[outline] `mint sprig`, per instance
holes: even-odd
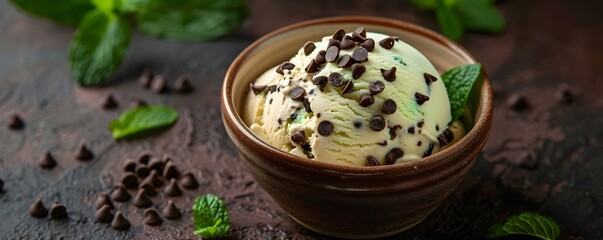
[[[215,238],[225,234],[230,230],[230,219],[228,211],[223,201],[216,196],[211,194],[207,194],[196,198],[196,199],[192,209],[193,213],[193,220],[196,228],[193,234],[202,236],[204,238]]]
[[[537,213],[525,212],[518,216],[514,216],[509,219],[503,224],[494,224],[488,231],[486,238],[494,238],[512,235],[529,235],[546,240],[555,240],[560,234],[560,227],[552,218],[541,215]]]
[[[113,135],[114,139],[119,139],[129,137],[146,132],[171,125],[178,119],[179,114],[175,109],[165,106],[141,106],[136,108],[130,109],[124,112],[118,119],[114,120],[109,124],[109,128]]]
[[[450,104],[452,119],[454,120],[463,115],[469,95],[475,83],[481,76],[481,63],[474,63],[451,69],[443,73],[441,76],[447,90]]]

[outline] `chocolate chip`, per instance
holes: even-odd
[[[145,181],[149,181],[155,187],[161,187],[164,183],[164,182],[160,177],[158,172],[156,169],[152,169],[149,175],[145,180]]]
[[[366,38],[360,35],[359,33],[353,32],[351,35],[351,39],[356,42],[362,43],[362,42],[366,41]]]
[[[440,129],[439,125],[436,124],[435,129],[437,131],[441,130]]]
[[[130,195],[123,186],[119,185],[120,186],[117,186],[112,194],[112,197],[114,201],[123,202],[128,201],[131,197]]]
[[[433,151],[434,147],[434,143],[432,143],[434,142],[430,143],[427,150],[423,153],[423,157],[427,157],[431,155]]]
[[[307,113],[312,113],[311,105],[308,99],[306,97],[303,101],[303,104],[305,109]]]
[[[21,117],[18,115],[15,114],[10,116],[8,125],[7,125],[9,129],[14,130],[19,130],[23,128],[25,124]]]
[[[144,215],[143,221],[145,225],[153,226],[160,225],[162,222],[162,220],[157,211],[158,210],[152,209],[154,208],[150,208],[145,210]]]
[[[137,163],[133,160],[131,159],[127,159],[129,160],[126,160],[122,168],[124,172],[135,172]]]
[[[112,208],[108,205],[103,205],[96,211],[95,216],[96,220],[99,222],[110,222],[112,221],[114,217],[111,211]]]
[[[416,92],[418,93],[415,93],[415,97],[418,104],[421,105],[425,102],[431,99],[430,98],[429,96]]]
[[[151,179],[146,179],[142,181],[139,187],[139,189],[145,189],[148,196],[153,196],[157,195],[157,192],[154,186],[150,180]]]
[[[516,111],[523,111],[528,109],[529,107],[530,109],[530,104],[526,98],[522,95],[517,93],[510,96],[507,100],[507,105],[512,109]]]
[[[250,83],[250,88],[255,95],[256,95],[262,92],[266,87],[266,85],[254,85],[254,83]]]
[[[386,164],[388,165],[396,163],[396,161],[400,158],[404,156],[404,152],[402,149],[398,148],[393,148],[386,154],[385,159]]]
[[[316,60],[312,59],[308,65],[305,69],[306,72],[309,73],[315,73],[319,71],[320,66],[317,62]]]
[[[317,118],[320,118],[321,117],[321,113],[317,113]]]
[[[89,150],[85,144],[81,144],[78,150],[78,151],[75,156],[76,159],[81,161],[90,160],[94,158],[94,154]]]
[[[379,43],[380,46],[386,49],[391,49],[394,45],[394,39],[390,37],[388,37],[381,40]]]
[[[325,60],[328,62],[333,62],[337,60],[339,55],[339,48],[335,46],[332,46],[328,48],[325,55]]]
[[[48,215],[48,211],[47,209],[40,200],[39,200],[30,206],[29,211],[30,216],[38,218],[43,218],[47,216]]]
[[[379,80],[373,80],[375,81],[371,81],[368,86],[369,87],[369,91],[373,94],[377,94],[383,91],[385,87],[385,83]]]
[[[421,146],[422,145],[422,141],[418,141],[417,144],[417,146]]]
[[[373,104],[374,102],[374,97],[372,95],[368,94],[364,94],[359,97],[359,104],[364,107],[367,107]]]
[[[355,43],[351,38],[351,37],[347,35],[345,36],[344,36],[340,43],[340,48],[343,49],[349,49],[355,47]]]
[[[322,64],[326,63],[326,57],[325,59],[326,51],[324,50],[320,50],[315,59],[318,64]]]
[[[362,37],[366,37],[366,31],[364,27],[359,27],[353,32],[355,33]]]
[[[378,132],[384,129],[386,125],[385,119],[381,116],[375,116],[371,118],[369,122],[369,127],[373,130]]]
[[[343,29],[339,29],[333,34],[332,39],[333,39],[341,41],[345,35],[345,30]]]
[[[148,164],[152,156],[151,154],[147,152],[142,152],[137,158],[139,163],[144,165]]]
[[[334,129],[334,127],[333,123],[327,120],[324,120],[319,123],[317,130],[320,135],[325,137],[329,136],[333,133]]]
[[[267,87],[269,92],[271,93],[276,92],[277,88],[277,86],[275,85],[271,85]]]
[[[354,62],[351,56],[347,54],[346,54],[342,56],[341,57],[338,61],[338,66],[341,68],[346,68],[351,66]]]
[[[151,174],[152,174],[152,170],[156,170],[156,172],[161,172],[163,171],[163,167],[165,163],[164,161],[158,158],[152,158],[149,162],[148,166],[151,170]]]
[[[355,80],[356,79],[360,78],[362,74],[366,71],[366,67],[362,64],[358,63],[356,63],[351,66],[352,72],[352,76]]]
[[[434,76],[428,73],[424,73],[424,78],[427,85],[431,85],[430,84],[437,81],[437,78]]]
[[[397,134],[396,133],[396,132],[399,127],[401,126],[398,125],[396,125],[392,127],[389,130],[390,140],[396,139],[395,138]]]
[[[316,48],[315,44],[311,41],[309,41],[304,44],[303,48],[305,55],[308,55],[313,52]]]
[[[298,101],[302,101],[306,95],[306,92],[304,88],[299,86],[296,86],[289,91],[289,94],[288,94],[291,99]]]
[[[419,128],[422,128],[424,124],[424,119],[422,119],[417,123],[417,127]]]
[[[341,44],[339,40],[331,39],[329,39],[328,42],[327,49],[333,46],[334,46],[339,49],[340,48],[340,44]]]
[[[280,126],[282,123],[282,119],[279,118],[277,121]]]
[[[146,189],[142,188],[141,187],[138,191],[137,195],[134,197],[133,201],[133,205],[140,208],[146,208],[151,206],[152,204],[152,200],[148,197]]]
[[[395,80],[396,80],[396,74],[395,76],[396,71],[396,67],[393,67],[388,70],[382,69],[380,69],[382,75],[385,80],[391,82]]]
[[[182,191],[179,186],[175,179],[173,178],[174,179],[170,179],[170,183],[168,185],[164,190],[167,196],[180,196],[182,195]]]
[[[284,74],[284,70],[291,70],[295,68],[295,65],[293,63],[287,62],[283,62],[282,64],[277,67],[276,72],[280,74]]]
[[[408,133],[413,134],[415,133],[415,127],[414,126],[410,126],[407,130]]]
[[[151,91],[155,93],[162,93],[166,91],[167,89],[167,85],[165,77],[162,75],[157,75],[153,77],[150,88],[151,88]]]
[[[373,156],[370,155],[366,157],[366,166],[379,166],[380,164],[378,160]]]
[[[454,140],[454,136],[453,132],[449,129],[448,128],[444,130],[437,138],[440,144],[440,146],[444,146],[446,145]]]
[[[352,58],[357,62],[361,62],[369,60],[368,59],[368,50],[363,47],[358,47],[360,48],[355,49],[352,54]]]
[[[100,193],[97,197],[95,204],[96,209],[100,209],[103,205],[107,205],[111,208],[113,208],[113,205],[110,198],[107,193]]]
[[[108,110],[110,109],[114,109],[118,107],[118,104],[114,97],[110,94],[106,96],[102,104],[101,105],[102,109]]]
[[[180,185],[187,189],[193,189],[197,188],[199,184],[193,174],[189,172],[189,173],[184,174],[183,178],[180,181]]]
[[[145,88],[149,88],[150,86],[152,75],[152,74],[151,70],[147,68],[148,69],[144,69],[138,79],[138,81],[139,85]]]
[[[362,124],[363,123],[359,120],[357,120],[353,122],[354,127],[358,129],[361,128]]]
[[[130,188],[129,189],[138,187],[138,182],[137,178],[134,174],[130,173],[127,173],[122,177],[121,182],[126,188]]]
[[[178,76],[174,84],[174,89],[176,92],[183,93],[189,93],[193,91],[195,89],[194,88],[191,83],[190,77],[187,75],[181,75],[179,76]]]
[[[41,160],[38,165],[42,168],[45,169],[51,169],[55,167],[56,167],[57,163],[53,156],[52,156],[50,152],[46,152],[44,156]]]
[[[342,95],[347,94],[351,92],[353,92],[354,88],[354,85],[352,81],[347,81],[344,87],[341,92]]]
[[[336,72],[332,72],[328,77],[328,80],[331,85],[335,87],[339,87],[344,85],[345,83],[345,78],[340,73]]]
[[[180,174],[175,165],[170,160],[165,166],[163,174],[164,178],[169,179],[174,178],[178,178]]]
[[[0,180],[0,192],[2,192],[4,184],[4,182],[1,178]]]
[[[54,202],[51,206],[49,211],[51,218],[53,218],[57,219],[66,217],[67,215],[66,207],[63,205],[57,202]]]
[[[116,230],[122,231],[127,229],[130,228],[130,223],[123,215],[121,211],[117,211],[111,223],[111,227]]]
[[[387,140],[385,140],[382,142],[375,143],[381,146],[387,146]]]
[[[367,38],[364,42],[359,45],[364,48],[369,52],[372,52],[374,50],[375,44],[374,40],[371,38]]]
[[[388,99],[383,102],[383,105],[381,109],[381,112],[387,114],[393,114],[397,110],[397,106],[394,100],[390,99]]]
[[[318,76],[314,78],[313,79],[312,81],[314,85],[318,86],[321,91],[324,91],[324,88],[328,82],[328,78],[325,76]]]
[[[173,202],[172,200],[168,200],[168,204],[167,205],[163,210],[163,214],[165,218],[170,219],[179,219],[182,215],[181,211],[179,210]]]
[[[291,135],[290,140],[291,138],[291,141],[297,144],[302,145],[306,143],[306,136],[304,131],[300,130]]]

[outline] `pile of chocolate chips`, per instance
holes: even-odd
[[[54,202],[51,206],[50,211],[46,208],[41,200],[39,200],[30,206],[29,211],[30,216],[37,218],[44,218],[48,215],[49,211],[50,213],[51,218],[56,219],[64,218],[67,216],[67,212],[66,207],[58,202]]]

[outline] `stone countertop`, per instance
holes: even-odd
[[[433,29],[438,29],[432,14],[415,10],[403,1],[286,1],[249,0],[251,16],[237,33],[214,41],[194,43],[169,42],[135,34],[123,65],[110,86],[97,88],[79,88],[68,75],[67,48],[74,28],[56,25],[21,13],[6,1],[0,2],[0,139],[0,179],[4,179],[4,190],[0,191],[0,239],[193,239],[190,207],[196,194],[215,193],[224,199],[231,213],[232,227],[227,239],[326,239],[295,224],[251,178],[221,124],[219,92],[226,69],[239,52],[259,36],[281,26],[306,19],[337,15],[378,15],[417,23]],[[492,79],[496,97],[493,126],[489,140],[466,181],[426,220],[414,228],[390,239],[482,239],[488,227],[522,211],[535,211],[553,217],[561,225],[563,239],[603,239],[603,118],[603,80],[596,72],[603,64],[603,18],[599,11],[603,6],[600,1],[527,0],[523,1],[501,1],[497,6],[507,18],[507,32],[498,36],[469,34],[460,42],[481,61]],[[109,192],[121,176],[121,165],[127,158],[134,158],[143,151],[159,157],[168,156],[186,166],[192,166],[201,186],[173,200],[185,210],[182,220],[166,220],[159,228],[142,225],[142,210],[127,204],[115,204],[133,224],[130,230],[121,232],[95,220],[93,205],[99,192]],[[168,130],[152,136],[131,141],[113,141],[105,126],[131,105],[136,98],[151,104],[165,104],[177,108],[181,114],[180,120]],[[136,79],[145,67],[156,73],[165,75],[171,87],[179,74],[190,74],[196,92],[187,95],[173,93],[155,94],[138,86]],[[39,198],[48,206],[57,200],[67,207],[68,217],[62,220],[36,219],[29,216],[26,209]],[[75,160],[74,155],[81,143],[86,143],[96,155],[88,163]],[[46,151],[50,151],[59,163],[53,170],[43,170],[36,165]],[[20,131],[10,131],[5,126],[11,113],[22,115],[26,127]],[[102,110],[100,104],[109,93],[115,97],[120,107],[114,110]],[[508,103],[518,96],[524,97],[530,105],[526,110],[512,110]],[[153,198],[154,207],[162,209],[167,198],[161,194]],[[566,86],[573,102],[561,96]]]

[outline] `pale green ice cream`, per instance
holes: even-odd
[[[338,44],[329,35],[318,42],[308,43],[289,60],[289,64],[280,65],[267,71],[253,83],[245,105],[244,120],[251,130],[267,143],[282,150],[312,159],[336,164],[368,166],[390,164],[422,158],[438,151],[446,144],[450,144],[465,134],[461,124],[456,123],[454,129],[447,129],[452,120],[449,101],[445,86],[434,66],[416,49],[400,40],[378,33],[365,32],[360,29],[353,35],[354,45],[350,44],[351,39],[349,35]],[[337,49],[328,50],[325,58],[336,61],[322,63],[321,50],[327,50],[330,42],[340,49],[337,58],[333,58]],[[344,84],[340,86],[336,73],[342,74]],[[346,55],[355,56],[345,65]],[[371,52],[370,39],[374,40],[374,48]],[[348,63],[359,63],[353,67]],[[364,50],[368,53],[365,61]],[[395,74],[388,70],[395,69]],[[328,80],[324,86],[325,76]],[[339,38],[335,33],[334,38]]]

